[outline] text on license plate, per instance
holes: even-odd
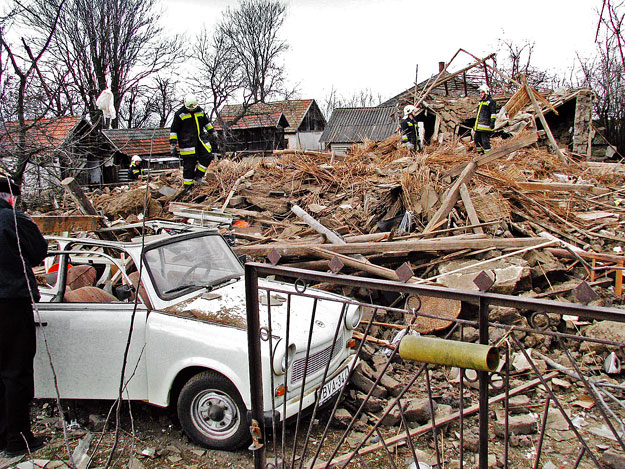
[[[340,390],[345,384],[347,380],[349,373],[349,367],[345,367],[343,370],[330,381],[325,384],[321,389],[319,400],[319,405],[322,405],[324,403],[340,391]]]

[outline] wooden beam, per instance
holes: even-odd
[[[478,168],[497,159],[508,155],[513,152],[528,146],[538,141],[538,135],[534,132],[527,134],[521,134],[510,141],[484,155],[480,155],[472,160]],[[446,176],[454,177],[462,173],[462,172],[468,163],[462,163],[442,173]]]
[[[324,249],[318,246],[314,246],[307,248],[310,252],[326,259],[330,260],[337,256],[344,264],[355,269],[367,272],[380,277],[396,281],[400,281],[395,270],[375,265],[371,263],[360,260]],[[422,280],[414,276],[407,280],[407,283],[412,283]]]
[[[65,187],[65,188],[80,210],[83,214],[91,216],[99,216],[99,215],[89,200],[76,180],[72,177],[68,177],[61,181],[61,185]],[[105,240],[116,241],[117,239],[112,232],[96,232],[96,234]],[[102,224],[105,226],[104,221]]]
[[[523,74],[521,77],[528,94],[546,134],[553,149],[563,163],[567,163],[566,157],[562,153],[548,125],[540,106],[537,101],[535,94],[539,94],[537,91],[530,87],[526,80]]]
[[[323,235],[334,245],[345,245],[346,241],[340,236],[333,231],[327,228],[319,222],[297,205],[293,205],[291,209],[292,212],[306,223],[317,232]],[[354,257],[363,263],[368,263],[369,261],[363,256],[358,254]]]
[[[85,215],[71,215],[61,216],[39,215],[32,215],[31,218],[37,225],[43,234],[49,234],[82,231],[95,231],[103,222],[103,216]]]
[[[419,240],[384,242],[362,243],[348,243],[344,245],[335,245],[325,244],[321,246],[325,249],[336,253],[347,254],[376,254],[388,252],[426,252],[455,251],[463,249],[484,249],[488,248],[497,249],[521,248],[539,245],[544,242],[544,238],[488,238],[481,235],[469,235],[462,237],[453,237]],[[284,256],[304,256],[309,253],[308,248],[318,246],[320,244],[300,245],[293,245],[286,243],[278,243],[274,244],[260,244],[234,247],[233,250],[238,254],[246,254],[254,256],[264,256],[273,250]]]
[[[441,205],[430,221],[423,231],[423,233],[428,233],[434,230],[445,217],[450,213],[458,198],[460,186],[470,180],[476,168],[476,164],[474,162],[470,162],[463,171],[449,190]]]
[[[462,183],[460,187],[460,195],[465,207],[466,212],[469,219],[472,225],[479,225],[480,223],[479,218],[475,209],[466,184]],[[477,234],[482,234],[484,233],[483,229],[479,226],[474,226],[473,231]]]
[[[571,192],[580,192],[597,194],[598,195],[610,192],[608,188],[595,186],[597,185],[587,184],[559,183],[555,182],[516,182],[515,184],[520,188],[529,191],[541,191],[539,192],[548,191]]]

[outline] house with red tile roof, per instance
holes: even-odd
[[[17,122],[7,122],[0,125],[0,165],[10,170],[15,166],[18,149],[28,157],[28,163],[25,170],[22,192],[25,197],[29,195],[37,197],[54,190],[62,179],[69,176],[75,177],[83,184],[97,184],[107,182],[114,179],[113,162],[103,150],[101,137],[84,117],[67,116],[63,117],[26,121],[23,127],[25,142],[20,146],[20,128]]]
[[[319,150],[319,139],[326,125],[326,121],[314,98],[304,100],[288,100],[265,103],[256,103],[244,109],[242,105],[226,105],[221,109],[215,128],[224,134],[227,144],[233,139],[239,147],[248,145],[246,149],[272,149],[291,148],[305,150]],[[283,136],[284,142],[276,138],[281,129]],[[284,118],[286,122],[279,120],[280,113]],[[267,129],[263,132],[257,129]],[[272,133],[269,129],[276,129]]]
[[[157,170],[171,168],[176,168],[180,166],[180,157],[171,157],[169,140],[170,132],[169,128],[138,128],[133,129],[102,129],[103,136],[114,152],[115,163],[119,166],[118,177],[119,183],[128,181],[127,173],[132,155],[139,155],[147,164],[143,167],[148,167],[152,170]]]

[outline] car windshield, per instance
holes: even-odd
[[[160,245],[145,252],[146,265],[152,277],[159,296],[163,298],[171,298],[189,293],[190,290],[207,287],[213,287],[243,275],[243,268],[222,237],[216,234],[212,234],[205,236],[183,239],[168,244]]]

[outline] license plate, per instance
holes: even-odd
[[[319,397],[319,406],[323,405],[327,401],[340,391],[340,390],[345,384],[347,380],[349,373],[349,367],[345,367],[343,370],[330,381],[325,384],[321,389]]]

